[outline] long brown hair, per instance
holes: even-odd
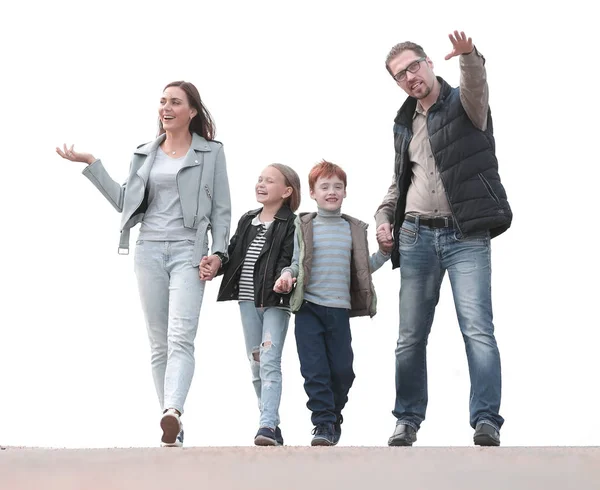
[[[299,208],[301,200],[301,185],[299,176],[292,168],[286,165],[278,163],[268,165],[278,170],[284,177],[285,181],[285,185],[292,188],[292,194],[285,199],[284,204],[288,205],[292,212],[294,212]]]
[[[204,105],[202,101],[198,90],[192,83],[183,81],[175,81],[166,85],[163,91],[170,87],[179,87],[185,92],[190,106],[196,109],[197,113],[191,120],[189,124],[189,132],[196,133],[208,140],[213,140],[215,136],[216,130],[215,124],[210,113]],[[165,133],[162,123],[159,119],[159,135]]]

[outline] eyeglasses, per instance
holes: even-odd
[[[416,73],[420,68],[420,63],[426,59],[426,57],[421,57],[408,65],[406,69],[402,70],[394,75],[393,77],[397,82],[401,82],[405,80],[407,76],[407,72]]]

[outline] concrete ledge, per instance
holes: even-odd
[[[196,448],[66,449],[6,448],[0,451],[0,490],[112,490],[221,489],[268,490],[325,489],[362,490],[409,489],[420,490],[438,489],[482,490],[559,489],[600,490],[600,447],[513,447],[491,448],[463,447],[442,448],[426,447],[403,448],[369,447],[314,448],[288,446],[279,448],[239,447]]]

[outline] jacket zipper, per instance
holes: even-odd
[[[267,260],[265,268],[265,272],[264,272],[262,289],[261,304],[261,309],[265,308],[264,307],[265,288],[266,284],[266,280],[268,265],[272,249],[272,243],[269,248],[269,252],[267,255]],[[272,226],[275,226],[276,220],[281,219],[276,216],[274,216],[274,222]],[[273,237],[275,233],[274,229],[270,237]]]
[[[223,287],[224,290],[227,286],[228,286],[231,281],[236,275],[238,271],[243,265],[243,260],[234,271],[234,272],[230,278],[227,282]]]
[[[401,221],[399,227],[397,223],[394,224],[393,234],[394,242],[399,243],[400,231],[401,224],[404,220],[405,213],[399,217]],[[406,151],[404,152],[408,157],[408,148],[413,138],[412,128],[410,134],[410,136],[406,144]],[[404,206],[406,209],[406,195],[404,198]],[[396,219],[396,211],[394,214],[394,219]],[[396,184],[398,187],[398,180]],[[406,167],[406,162],[404,166]],[[406,168],[404,171],[406,172]]]
[[[267,256],[267,261],[265,266],[265,270],[263,280],[261,302],[261,309],[264,309],[264,302],[265,292],[266,280],[268,265],[272,249],[272,246],[270,246],[268,255]]]
[[[198,192],[197,206],[192,225],[197,227],[197,222],[196,224],[199,209],[200,201],[199,197],[200,195],[200,189],[202,174],[202,168],[200,168],[200,171],[198,183],[199,187]],[[186,167],[182,167],[177,171],[176,176],[176,181],[178,194],[181,199],[181,194],[179,191],[179,176],[181,172],[184,168],[190,168],[190,166]],[[208,228],[207,231],[208,233]]]
[[[232,279],[237,275],[237,273],[241,267],[242,267],[244,262],[243,263],[243,259],[238,266],[236,268],[228,281],[222,286],[223,290],[225,290],[227,286],[231,283]],[[244,230],[244,235],[248,229],[249,225],[250,224],[247,224]],[[244,236],[242,235],[241,235],[242,237]]]
[[[131,215],[128,217],[126,222],[128,221],[135,215],[144,199],[145,195],[146,187],[145,182],[136,172],[136,176],[142,180],[143,184],[144,191],[141,198],[135,208]],[[120,231],[123,231],[124,227],[123,229]]]
[[[196,212],[194,218],[194,223],[192,224],[196,225],[197,218],[200,208],[200,197],[201,193],[200,191],[203,173],[203,162],[202,164],[197,166],[201,167],[199,169],[198,188],[198,192],[197,203]]]
[[[491,198],[495,201],[496,204],[499,204],[499,199],[493,190],[490,184],[487,180],[482,174],[483,173],[478,173],[478,175],[483,184]]]
[[[458,221],[455,217],[455,215],[451,201],[448,194],[447,187],[441,172],[439,170],[435,156],[432,147],[432,157],[434,161],[434,164],[441,180],[444,188],[444,193],[451,210],[452,215],[454,224],[458,230],[460,235],[462,235],[462,232],[458,223]],[[429,118],[429,111],[428,116]]]

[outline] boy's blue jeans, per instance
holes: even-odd
[[[428,400],[426,356],[426,346],[439,297],[440,287],[446,271],[450,279],[458,321],[465,344],[471,383],[469,403],[470,423],[474,429],[478,422],[487,421],[499,430],[505,420],[499,415],[501,396],[501,370],[500,357],[494,334],[492,317],[491,282],[491,253],[489,232],[466,239],[461,238],[457,230],[450,228],[434,229],[404,220],[399,237],[401,284],[400,293],[399,336],[396,349],[396,401],[393,413],[400,423],[410,425],[417,430],[424,419]]]
[[[349,313],[347,309],[327,307],[305,301],[295,316],[295,334],[302,375],[305,380],[304,386],[308,399],[307,406],[312,413],[311,418],[313,425],[336,422],[336,418],[341,412],[348,400],[348,393],[354,381],[352,341],[349,320]]]

